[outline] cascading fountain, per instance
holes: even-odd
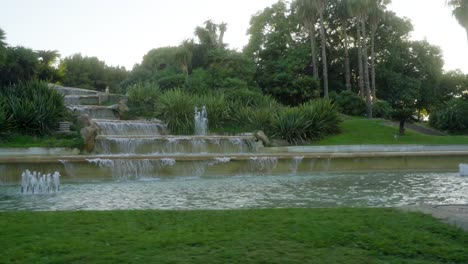
[[[195,108],[194,120],[195,124],[195,135],[207,135],[208,131],[208,118],[206,108],[205,106],[201,106],[203,107],[200,109],[196,107]]]
[[[459,170],[460,176],[463,176],[468,177],[468,164],[459,164]]]
[[[44,174],[39,173],[35,171],[31,173],[28,169],[21,174],[21,194],[40,194],[55,193],[59,192],[60,188],[60,174],[59,172]]]

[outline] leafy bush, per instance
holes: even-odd
[[[242,106],[231,113],[231,125],[241,127],[245,130],[262,130],[267,132],[270,128],[275,114],[279,109],[275,107],[267,107],[257,108]]]
[[[161,95],[156,103],[155,107],[156,111],[155,112],[157,117],[163,120],[167,123],[168,127],[172,133],[177,134],[194,134],[194,109],[199,99],[193,96],[186,93],[179,89],[174,89],[166,92]]]
[[[152,83],[138,83],[133,85],[129,87],[127,93],[129,97],[128,103],[131,110],[134,115],[140,116],[144,116],[149,117],[153,115],[154,110],[154,106],[160,95],[160,91],[158,86]]]
[[[440,109],[431,114],[429,122],[432,127],[443,130],[458,134],[463,133],[468,133],[468,97],[466,94],[464,97],[452,99],[447,104],[443,109]]]
[[[226,101],[224,95],[220,93],[212,93],[204,95],[199,97],[195,97],[197,106],[198,107],[206,106],[209,122],[209,129],[215,129],[222,128],[226,121],[228,120],[230,111],[229,106]]]
[[[267,107],[274,107],[279,106],[278,102],[274,98],[269,95],[264,95],[259,91],[252,90],[248,89],[234,89],[232,90],[228,90],[225,92],[227,101],[229,101],[234,108],[236,109],[243,106],[248,107],[254,107],[258,108]]]
[[[391,106],[387,101],[379,100],[373,104],[373,116],[377,118],[384,118],[388,119],[391,118],[391,114],[393,110]]]
[[[365,114],[366,112],[366,105],[364,100],[360,97],[354,93],[350,91],[343,91],[336,96],[336,100],[335,102],[337,106],[339,111],[345,114],[355,116],[361,116]]]
[[[8,132],[9,131],[12,129],[13,125],[12,115],[10,114],[8,114],[7,109],[6,98],[2,96],[1,98],[0,96],[0,133]]]
[[[291,143],[296,143],[307,140],[308,134],[309,123],[306,118],[305,113],[295,106],[294,108],[284,108],[275,115],[273,120],[272,127],[272,136],[276,138],[280,138],[286,140]]]
[[[307,141],[317,139],[327,135],[339,132],[339,127],[340,119],[337,111],[334,105],[327,100],[315,100],[293,108],[284,108],[275,115],[272,124],[272,136],[286,140],[291,143],[298,143],[302,141]]]
[[[12,85],[1,90],[0,95],[3,99],[3,119],[11,120],[11,124],[15,130],[23,133],[37,135],[45,135],[57,129],[58,124],[66,115],[67,111],[64,104],[63,96],[52,89],[49,89],[46,82],[34,81],[22,82]]]
[[[158,79],[158,82],[160,89],[165,90],[171,89],[180,88],[184,87],[186,83],[186,76],[183,74],[175,74],[177,75],[173,75],[165,77]]]
[[[339,124],[341,121],[337,110],[335,105],[328,100],[318,99],[319,100],[310,101],[299,106],[300,110],[304,112],[305,116],[309,123],[308,134],[308,139],[318,139],[324,136],[337,133],[340,131]]]

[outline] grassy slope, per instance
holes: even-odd
[[[28,212],[0,213],[0,249],[0,263],[20,262],[25,263],[185,263],[390,263],[468,263],[468,233],[441,223],[427,215],[397,211],[392,209],[272,209],[268,210],[222,211],[114,211],[92,212]]]
[[[322,140],[312,143],[315,145],[348,145],[371,144],[468,144],[468,136],[431,136],[418,133],[408,129],[405,136],[398,136],[398,140],[394,138],[394,135],[398,134],[398,127],[394,126],[386,125],[384,120],[371,120],[355,118],[351,118],[343,121],[341,125],[342,133],[337,135],[327,137]]]

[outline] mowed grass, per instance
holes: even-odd
[[[0,263],[348,263],[468,263],[468,234],[454,227],[443,224],[427,215],[398,211],[394,209],[350,209],[336,208],[332,209],[282,209],[215,211],[104,211],[98,212],[86,211],[64,212],[14,212],[0,213]]]
[[[399,136],[399,127],[390,125],[383,120],[379,119],[370,120],[361,118],[351,118],[343,121],[340,126],[343,131],[339,134],[327,137],[319,141],[313,143],[313,145],[350,145],[373,144],[425,144],[429,145],[446,144],[468,144],[468,136],[432,136],[419,133],[409,129],[406,129],[406,135],[402,136]],[[394,138],[396,134],[398,138]]]

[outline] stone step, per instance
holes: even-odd
[[[99,96],[97,95],[66,95],[64,98],[65,105],[99,105]]]
[[[86,114],[92,119],[108,119],[115,120],[120,118],[117,109],[117,105],[109,106],[87,105],[70,105],[66,107],[71,110],[74,113],[78,115],[82,115]]]

